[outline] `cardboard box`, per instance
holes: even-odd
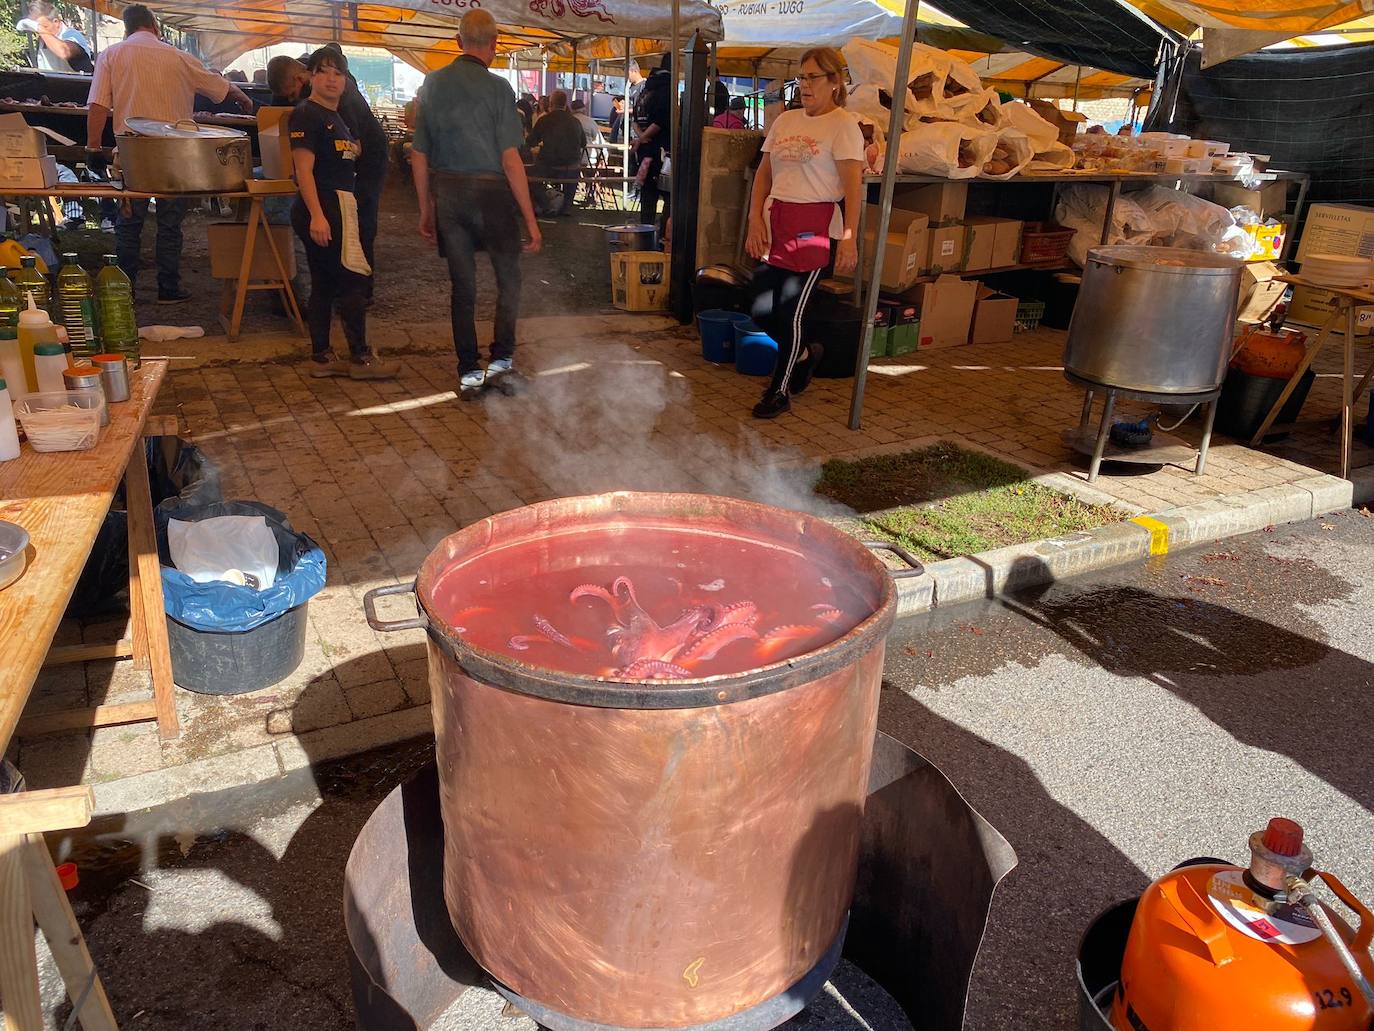
[[[1295,255],[1300,263],[1307,254],[1331,254],[1349,256],[1374,257],[1374,208],[1351,205],[1329,204],[1314,204],[1309,207],[1305,227]],[[1327,291],[1295,287],[1289,311],[1289,320],[1313,326],[1321,326],[1330,315],[1333,307],[1333,295]],[[1367,333],[1374,329],[1374,307],[1357,308],[1357,331]]]
[[[1022,248],[1022,233],[1024,223],[1018,220],[998,218],[988,218],[995,226],[994,248],[990,268],[1002,268],[1020,263]]]
[[[969,272],[981,271],[994,267],[993,256],[995,243],[996,225],[992,220],[971,216],[965,220],[965,230],[967,235],[964,271]]]
[[[1251,323],[1261,321],[1266,318],[1282,297],[1286,289],[1286,283],[1274,281],[1281,271],[1272,261],[1245,265],[1242,269],[1238,321]]]
[[[1238,183],[1217,183],[1212,185],[1212,198],[1214,202],[1229,209],[1241,206],[1247,207],[1256,212],[1261,218],[1285,213],[1287,208],[1288,183],[1284,181],[1276,181],[1264,184],[1258,189],[1247,189]]]
[[[1015,332],[1016,314],[1019,302],[1017,298],[995,291],[979,282],[976,288],[976,298],[969,341],[974,344],[987,343],[1004,343],[1012,340]]]
[[[898,356],[917,351],[919,344],[919,332],[920,324],[918,307],[914,303],[903,301],[893,303],[891,307],[892,319],[890,355]]]
[[[919,348],[923,350],[961,345],[968,343],[978,284],[974,281],[966,281],[955,275],[942,275],[933,282],[917,286],[908,299],[914,301],[919,309],[920,320],[919,333]]]
[[[880,302],[875,311],[874,326],[869,353],[871,357],[885,357],[891,353],[891,328],[892,312],[890,306]]]
[[[210,256],[212,278],[224,280],[236,280],[239,275],[247,228],[246,223],[212,223],[206,227]],[[276,280],[280,278],[265,235],[260,230],[256,238],[249,280]],[[289,279],[296,274],[294,235],[290,226],[273,224],[270,230]]]
[[[963,270],[966,257],[966,246],[967,232],[962,224],[929,229],[928,233],[929,243],[921,271],[923,275],[939,275],[946,272]]]
[[[46,189],[57,185],[58,177],[56,158],[51,155],[38,158],[28,157],[0,157],[0,187],[28,189]]]
[[[626,311],[658,311],[667,309],[669,297],[669,256],[666,252],[646,251],[623,251],[610,254],[613,305]]]
[[[41,159],[48,156],[47,147],[48,139],[62,146],[76,146],[75,141],[47,128],[29,126],[22,115],[17,113],[0,114],[0,157]]]
[[[1081,127],[1087,120],[1087,116],[1081,112],[1063,109],[1049,100],[1029,100],[1028,103],[1035,112],[1055,126],[1059,134],[1059,141],[1068,146],[1072,145]]]
[[[260,156],[264,179],[293,179],[294,169],[287,126],[289,116],[293,109],[289,107],[263,107],[257,113]]]
[[[966,180],[920,186],[898,186],[894,194],[894,208],[926,214],[932,226],[954,223],[964,219],[967,201],[968,187]]]
[[[919,277],[928,246],[927,235],[928,217],[921,213],[898,209],[894,207],[889,218],[889,229],[884,248],[883,269],[880,284],[883,289],[897,291],[905,289]],[[874,264],[876,230],[881,210],[877,205],[868,205],[865,213],[864,278],[871,281]]]

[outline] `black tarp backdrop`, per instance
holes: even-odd
[[[1154,79],[1162,44],[1179,38],[1125,3],[1102,0],[939,0],[938,9],[977,29],[992,32],[1019,50],[1071,65],[1084,65],[1139,78]]]
[[[1193,137],[1229,141],[1234,150],[1272,155],[1269,167],[1310,173],[1312,180],[1308,201],[1374,206],[1374,44],[1262,52],[1238,57],[1203,71],[1200,47],[1188,46],[1167,59],[1162,85],[1145,123],[1147,129],[1187,133]]]

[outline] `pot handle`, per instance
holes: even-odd
[[[885,551],[894,555],[906,564],[909,568],[888,571],[892,579],[899,580],[917,577],[925,574],[924,564],[908,551],[900,546],[892,543],[879,541],[864,541],[865,546],[873,551]]]
[[[411,629],[428,629],[428,621],[423,612],[411,619],[389,621],[378,619],[375,607],[375,599],[382,597],[411,594],[415,593],[416,583],[413,579],[410,583],[385,586],[370,590],[363,596],[363,605],[367,621],[370,627],[379,632],[393,632]]]

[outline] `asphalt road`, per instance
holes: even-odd
[[[1247,835],[1279,813],[1303,822],[1319,866],[1336,872],[1357,894],[1374,903],[1374,779],[1367,750],[1374,709],[1374,519],[1350,512],[1003,599],[953,609],[901,624],[890,639],[879,726],[931,759],[1014,847],[1020,860],[994,896],[984,945],[973,973],[966,1029],[998,1031],[1076,1027],[1073,959],[1080,934],[1096,914],[1189,856],[1244,858]],[[317,768],[314,784],[296,781],[227,793],[157,815],[102,827],[105,847],[81,852],[83,880],[73,899],[122,1025],[125,1029],[343,1029],[352,1026],[341,916],[342,868],[353,839],[380,797],[429,758],[430,743],[418,743]],[[795,1024],[810,1031],[899,1031],[903,1021],[850,969],[835,979],[853,1007],[828,994]],[[533,1023],[505,1019],[494,996],[470,995],[438,1025],[447,1031],[526,1031]],[[68,1013],[50,963],[45,962],[45,998],[51,1002],[51,1027],[60,1028]],[[224,829],[206,837],[187,831],[213,825]],[[300,802],[315,787],[322,798]]]

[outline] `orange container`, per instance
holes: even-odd
[[[1230,364],[1230,368],[1255,376],[1287,380],[1295,373],[1305,354],[1306,334],[1288,330],[1271,333],[1254,328],[1246,332],[1237,343],[1238,349]]]
[[[1252,862],[1250,869],[1210,862],[1180,868],[1153,882],[1140,900],[1131,928],[1110,1018],[1116,1031],[1217,1031],[1243,1028],[1270,1031],[1368,1031],[1374,1013],[1308,911],[1268,885],[1284,883],[1285,872],[1307,869],[1312,856],[1301,844],[1301,827],[1287,820],[1273,820],[1268,830],[1251,836]],[[1358,934],[1325,907],[1366,978],[1374,978],[1374,964],[1368,951],[1374,925],[1370,912],[1331,874],[1317,873],[1343,902],[1361,915]]]

